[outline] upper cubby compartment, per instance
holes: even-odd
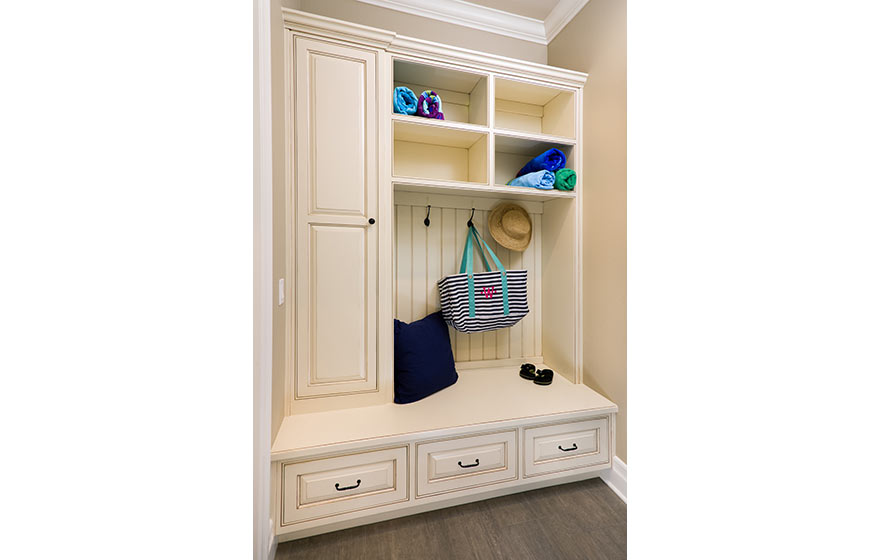
[[[575,138],[576,131],[575,126],[575,91],[561,89],[503,78],[495,77],[495,128],[571,139]]]
[[[497,185],[504,185],[516,176],[517,172],[533,158],[552,148],[562,151],[566,158],[566,167],[577,172],[576,163],[572,158],[573,154],[574,143],[560,140],[552,141],[530,137],[530,135],[514,133],[509,134],[495,133],[495,181]],[[559,196],[574,196],[573,191],[560,191],[555,189],[547,192]]]
[[[443,66],[430,65],[403,59],[393,59],[394,87],[405,86],[412,90],[417,98],[425,90],[433,90],[440,98],[445,121],[467,123],[485,126],[488,124],[488,76],[459,70]],[[422,119],[425,117],[412,116],[411,119]]]
[[[488,134],[484,128],[429,119],[414,120],[395,115],[393,121],[394,152],[393,157],[393,177],[398,178],[404,177],[434,181],[446,181],[488,184]]]

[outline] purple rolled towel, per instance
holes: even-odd
[[[423,117],[444,120],[444,116],[442,112],[442,107],[440,98],[433,90],[426,90],[419,96],[417,108],[417,114]]]

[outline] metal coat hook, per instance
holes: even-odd
[[[472,207],[471,211],[472,209],[471,215],[467,223],[468,228],[473,227],[473,219],[475,211],[475,208]]]
[[[427,227],[431,226],[430,225],[430,217],[431,205],[427,205],[427,212],[426,216],[424,220],[424,225]]]

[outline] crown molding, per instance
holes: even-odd
[[[459,0],[357,0],[363,3],[427,18],[490,32],[518,39],[547,45],[544,21],[482,6]]]
[[[584,73],[472,50],[399,35],[394,32],[300,11],[283,8],[282,13],[285,28],[301,34],[316,37],[329,37],[342,41],[368,45],[396,54],[438,62],[461,64],[491,72],[498,72],[511,76],[522,76],[533,80],[537,77],[549,80],[555,84],[562,84],[576,88],[583,86],[589,76]]]
[[[590,0],[559,0],[557,4],[554,8],[547,16],[544,21],[546,44],[549,44],[556,36],[581,10]]]
[[[544,21],[474,4],[461,0],[356,0],[362,3],[436,20],[490,32],[547,46],[565,26],[576,16],[589,0],[560,0]]]
[[[342,40],[358,42],[382,49],[386,49],[397,34],[389,31],[331,18],[307,12],[282,8],[282,15],[285,28],[307,34],[320,34]]]
[[[589,0],[560,0],[544,21],[518,15],[457,0],[356,0],[362,3],[436,20],[490,32],[522,40],[548,45],[565,26],[576,16]],[[315,14],[282,8],[285,27],[306,33],[315,28],[330,31],[342,39],[356,37],[367,40],[374,46],[384,49],[393,37],[392,33],[379,29],[329,18]]]
[[[462,65],[491,72],[499,72],[507,75],[527,77],[533,80],[537,76],[556,84],[562,84],[574,87],[582,87],[589,76],[585,73],[546,65],[457,47],[405,36],[397,35],[391,42],[387,50],[391,53],[419,58],[429,61],[439,61]]]
[[[283,8],[282,13],[285,28],[303,34],[314,37],[330,37],[338,40],[372,46],[396,54],[437,62],[446,62],[454,64],[461,64],[491,72],[498,72],[511,76],[522,76],[533,80],[537,77],[557,84],[562,84],[576,88],[584,85],[588,76],[584,73],[472,50],[399,35],[394,32],[362,25],[305,12]]]

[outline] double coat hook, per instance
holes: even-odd
[[[431,205],[426,205],[426,215],[423,222],[426,227],[430,227],[430,221]],[[471,209],[471,213],[470,217],[467,222],[467,227],[474,227],[473,220],[475,213],[475,209],[473,206]]]

